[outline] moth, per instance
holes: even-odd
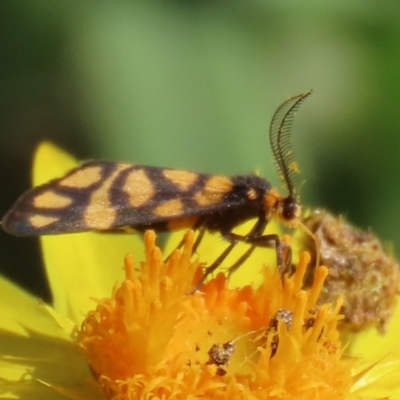
[[[219,232],[231,245],[213,265],[214,270],[226,256],[237,242],[246,242],[255,247],[271,247],[276,249],[278,264],[283,264],[282,248],[278,234],[262,234],[270,220],[276,218],[291,227],[299,223],[301,211],[293,179],[297,171],[291,147],[291,129],[293,118],[301,103],[310,95],[311,91],[287,99],[276,111],[270,124],[269,139],[278,173],[288,193],[284,197],[266,180],[254,174],[230,176],[200,173],[182,170],[105,161],[92,161],[84,163],[61,177],[31,189],[21,196],[2,220],[2,228],[10,234],[21,236],[49,235],[89,231],[110,231],[131,228],[137,231],[153,229],[159,232],[187,228]],[[256,219],[254,226],[245,236],[232,232],[236,226],[252,218]]]

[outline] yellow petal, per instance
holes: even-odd
[[[59,313],[67,316],[76,323],[80,323],[84,314],[93,307],[93,298],[99,299],[108,294],[110,286],[116,281],[123,276],[121,257],[130,252],[141,254],[138,250],[143,248],[138,235],[98,233],[89,232],[84,233],[48,236],[41,236],[41,243],[45,265],[54,300],[54,307]],[[44,142],[39,147],[35,156],[33,181],[34,185],[38,185],[60,176],[77,165],[77,161],[71,156],[50,143]]]
[[[65,326],[65,330],[60,329],[60,327],[55,325],[53,320],[48,319],[49,315],[45,310],[43,306],[39,304],[38,300],[7,280],[0,276],[1,312],[0,325],[0,329],[17,335],[23,337],[28,337],[32,331],[38,334],[44,334],[53,336],[61,339],[68,340],[72,331],[73,325]],[[0,345],[4,343],[0,340]],[[0,354],[4,354],[1,350]]]
[[[11,283],[0,277],[0,287],[2,316],[0,320],[0,381],[1,385],[0,398],[26,398],[30,400],[57,399],[82,399],[93,400],[101,398],[101,393],[91,383],[91,373],[83,357],[70,338],[71,331],[73,324],[59,316],[56,321],[46,308],[35,299]],[[68,391],[68,395],[62,394],[63,390]]]
[[[370,399],[395,399],[400,398],[400,350],[392,351],[384,356],[375,356],[368,359],[362,358],[353,370],[353,384],[350,399],[361,399],[365,400]]]
[[[357,357],[361,356],[365,358],[382,357],[394,351],[400,351],[400,343],[399,339],[400,325],[400,307],[398,303],[391,320],[386,325],[384,334],[379,333],[375,327],[371,327],[370,329],[357,333],[349,334],[343,339],[350,343],[348,350],[351,354]]]

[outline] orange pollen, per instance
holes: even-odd
[[[80,345],[89,363],[94,376],[108,399],[175,399],[200,398],[239,399],[318,398],[329,399],[346,398],[351,385],[350,363],[342,359],[342,350],[336,325],[339,318],[340,298],[335,306],[328,304],[318,305],[318,298],[328,270],[324,267],[317,268],[313,286],[308,290],[302,290],[303,280],[310,258],[308,253],[302,253],[294,275],[282,279],[278,270],[264,267],[262,284],[256,289],[249,285],[233,289],[228,287],[227,277],[221,273],[206,283],[195,294],[189,294],[203,274],[198,259],[192,260],[194,233],[188,231],[183,248],[174,252],[166,263],[155,241],[154,231],[147,231],[145,235],[146,260],[138,273],[131,255],[125,257],[125,281],[114,289],[110,298],[99,300],[96,309],[88,314],[79,333]]]
[[[276,208],[278,204],[282,201],[282,197],[276,189],[270,189],[266,194],[264,198],[264,206],[266,210],[271,210]]]

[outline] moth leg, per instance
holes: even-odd
[[[202,277],[193,289],[189,294],[193,294],[195,292],[200,289],[200,288],[208,277],[210,275],[219,267],[226,258],[236,245],[236,243],[231,242],[229,245],[211,265],[206,268]]]
[[[199,247],[202,240],[206,231],[204,227],[195,227],[195,226],[191,229],[199,231],[198,232],[196,239],[193,244],[192,253],[194,254],[197,250],[198,246]],[[164,260],[164,262],[167,262],[170,258],[175,250],[180,250],[183,246],[185,242],[185,236],[187,235],[183,235],[183,237],[176,247],[171,252]]]
[[[233,273],[237,271],[242,264],[249,258],[256,248],[257,247],[253,245],[244,253],[237,259],[235,263],[228,268],[228,279],[230,278]]]
[[[224,237],[228,240],[235,243],[242,242],[247,243],[253,246],[245,253],[240,258],[233,266],[229,268],[229,274],[230,274],[237,270],[240,266],[250,255],[256,247],[272,248],[275,249],[277,264],[282,277],[287,272],[291,272],[291,267],[292,253],[291,246],[285,242],[281,242],[280,237],[276,234],[271,234],[255,236],[251,234],[245,235],[239,235],[232,232],[224,232]]]
[[[285,242],[281,241],[279,236],[275,234],[270,234],[262,236],[253,238],[250,243],[251,243],[257,247],[271,247],[267,244],[273,244],[272,248],[275,248],[277,261],[277,265],[279,269],[282,280],[286,272],[290,274],[293,272],[292,259],[292,248],[290,244]]]
[[[229,231],[225,232],[221,232],[222,237],[224,237],[230,244],[211,265],[206,268],[205,269],[203,276],[197,284],[192,293],[199,289],[205,281],[222,263],[230,253],[236,245],[239,240],[236,239],[236,236],[240,238],[256,236],[260,236],[264,230],[267,223],[263,218],[259,218],[254,225],[248,235],[245,236],[237,235]],[[232,267],[228,269],[230,276],[231,274],[231,269],[233,268],[232,273],[239,268],[239,267],[251,254],[254,250],[256,246],[252,246],[243,256],[238,259]],[[235,237],[234,239],[229,235],[234,235]]]
[[[212,264],[204,269],[204,273],[202,277],[191,292],[188,294],[192,294],[196,291],[199,290],[209,276],[214,273],[228,256],[237,244],[238,240],[231,240],[227,235],[232,234],[229,230],[226,236],[225,232],[220,232],[222,237],[224,237],[230,243],[228,246],[218,257]],[[249,250],[236,261],[233,266],[228,269],[229,276],[240,267],[240,266],[251,254],[254,250],[256,246],[252,246]],[[259,218],[256,223],[246,237],[256,235],[263,231],[266,225],[265,221]],[[196,251],[202,240],[207,229],[203,226],[199,228],[199,233],[197,237],[193,246],[193,253]],[[180,246],[183,244],[183,240],[181,241]],[[237,236],[241,237],[240,235]]]
[[[205,234],[206,230],[204,227],[199,229],[199,232],[193,245],[192,251],[193,255],[197,250]]]
[[[268,221],[260,217],[247,235],[240,235],[227,230],[220,233],[230,244],[212,264],[205,269],[204,274],[191,293],[192,293],[199,289],[205,281],[222,263],[230,253],[239,241],[250,244],[251,246],[232,266],[228,268],[228,276],[235,272],[250,256],[257,247],[271,248],[275,249],[276,255],[277,263],[282,279],[286,272],[291,272],[292,264],[291,262],[292,258],[291,246],[289,244],[280,241],[280,237],[276,234],[272,234],[262,235]]]

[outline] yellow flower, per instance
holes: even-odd
[[[144,399],[152,397],[174,399],[201,398],[242,399],[284,398],[309,399],[311,394],[314,398],[335,399],[347,393],[351,385],[350,363],[341,359],[342,351],[336,326],[340,302],[333,308],[329,304],[316,309],[316,302],[327,271],[325,267],[319,268],[315,283],[309,293],[301,290],[302,280],[309,258],[306,254],[302,256],[295,274],[282,285],[279,271],[264,268],[264,282],[256,290],[249,286],[232,289],[228,288],[226,276],[222,273],[204,285],[199,292],[188,295],[201,275],[198,261],[192,261],[193,232],[187,233],[184,251],[175,251],[168,263],[164,264],[161,252],[155,245],[155,232],[149,231],[145,234],[146,262],[142,263],[140,273],[136,273],[131,256],[127,257],[125,263],[125,281],[115,289],[111,297],[100,301],[94,311],[90,312],[84,321],[80,333],[80,342],[93,372],[108,398],[123,399],[133,398]]]
[[[380,336],[367,343],[359,338],[355,352],[348,354],[348,343],[341,343],[337,326],[341,299],[334,304],[316,305],[327,270],[319,267],[313,286],[307,291],[302,290],[302,282],[308,261],[307,254],[300,255],[295,275],[282,281],[278,272],[263,266],[264,261],[252,256],[251,262],[262,275],[256,285],[255,278],[246,276],[247,264],[240,269],[242,283],[237,287],[230,287],[224,274],[220,274],[202,286],[200,291],[189,294],[201,275],[202,254],[192,257],[193,233],[187,233],[184,249],[174,252],[166,264],[160,250],[155,244],[155,234],[150,231],[145,234],[145,257],[140,259],[143,249],[136,235],[113,235],[89,233],[43,238],[42,243],[47,271],[54,298],[54,308],[45,306],[4,280],[0,280],[1,312],[0,398],[59,399],[97,399],[101,398],[126,399],[194,399],[198,398],[235,399],[367,399],[400,398],[400,359],[399,346],[391,340],[392,347],[365,357],[366,347],[379,345]],[[52,166],[63,165],[68,170],[73,162],[67,155],[43,144],[36,158],[35,183],[52,178],[39,169],[53,158]],[[125,257],[125,278],[120,285],[122,257],[130,251],[134,256]],[[214,245],[218,254],[219,241],[213,238]],[[388,335],[396,336],[389,324]],[[269,251],[260,251],[260,257]],[[140,265],[140,273],[134,268]]]

